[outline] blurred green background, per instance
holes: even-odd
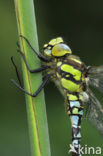
[[[43,44],[49,41],[49,40],[58,36],[62,36],[71,48],[74,54],[80,56],[82,60],[88,65],[99,65],[103,64],[103,0],[89,0],[81,1],[83,0],[74,1],[68,0],[58,1],[40,0],[42,1],[35,0],[36,11],[38,32],[40,48],[41,50]],[[26,111],[24,94],[17,89],[11,84],[10,79],[12,78],[16,79],[15,71],[11,63],[10,58],[12,55],[15,56],[16,61],[19,65],[19,58],[16,52],[16,42],[18,39],[16,20],[15,13],[14,4],[13,0],[0,0],[0,72],[1,70],[0,79],[0,156],[30,156],[30,152],[28,130]],[[65,112],[64,106],[64,102],[63,98],[53,83],[49,83],[45,88],[45,92],[47,112],[48,122],[50,137],[52,156],[68,156],[69,145],[71,142],[71,133],[70,122],[68,117]],[[103,139],[97,130],[90,124],[86,121],[83,121],[82,128],[82,145],[85,145],[95,147],[99,146],[102,147],[102,155],[103,153]],[[103,105],[103,99],[102,94],[96,91],[95,93],[98,98]]]

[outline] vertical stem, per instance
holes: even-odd
[[[32,156],[50,156],[50,148],[48,130],[47,119],[46,114],[45,101],[43,91],[35,98],[33,98],[27,95],[26,96],[26,103],[28,122],[29,128],[30,142],[31,148],[31,152]],[[17,19],[18,29],[19,35],[21,34],[30,40],[31,43],[37,51],[39,49],[38,46],[38,42],[36,26],[36,22],[34,8],[33,0],[14,0]],[[33,74],[33,75],[29,73],[22,59],[22,67],[23,71],[24,85],[25,89],[29,92],[34,93],[40,85],[42,81],[41,74]],[[23,39],[21,39],[20,42],[21,48],[26,58],[28,63],[32,69],[35,68],[33,69],[40,67],[40,63],[38,59],[31,50]]]

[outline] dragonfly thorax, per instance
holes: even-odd
[[[80,92],[84,91],[84,84],[86,85],[84,72],[83,71],[83,66],[82,62],[79,61],[75,59],[76,60],[72,59],[68,59],[68,58],[65,60],[57,62],[57,70],[56,72],[57,78],[59,81],[62,87],[70,93]]]

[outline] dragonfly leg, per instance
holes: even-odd
[[[12,83],[21,90],[25,93],[33,97],[36,97],[40,92],[45,85],[48,81],[49,80],[51,75],[50,74],[46,75],[43,79],[43,82],[42,83],[35,93],[34,94],[30,93],[27,91],[21,86],[14,81],[16,80],[11,80]]]
[[[51,59],[45,57],[40,53],[35,50],[32,46],[28,39],[22,35],[19,36],[24,39],[33,51],[38,57],[41,61],[47,62],[51,62]]]
[[[22,85],[19,74],[17,67],[14,61],[13,57],[12,55],[11,60],[13,65],[15,69],[16,73],[20,86],[22,86]]]
[[[25,63],[27,68],[31,73],[35,73],[40,72],[49,68],[50,68],[50,66],[44,65],[43,64],[40,68],[31,70],[27,62],[24,54],[23,55],[23,51],[22,53],[20,49],[16,50],[19,52],[23,59]]]

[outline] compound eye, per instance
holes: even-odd
[[[63,56],[67,54],[71,54],[72,53],[70,48],[68,47],[70,46],[65,45],[67,44],[62,43],[55,45],[52,49],[52,55],[58,57],[59,57]]]

